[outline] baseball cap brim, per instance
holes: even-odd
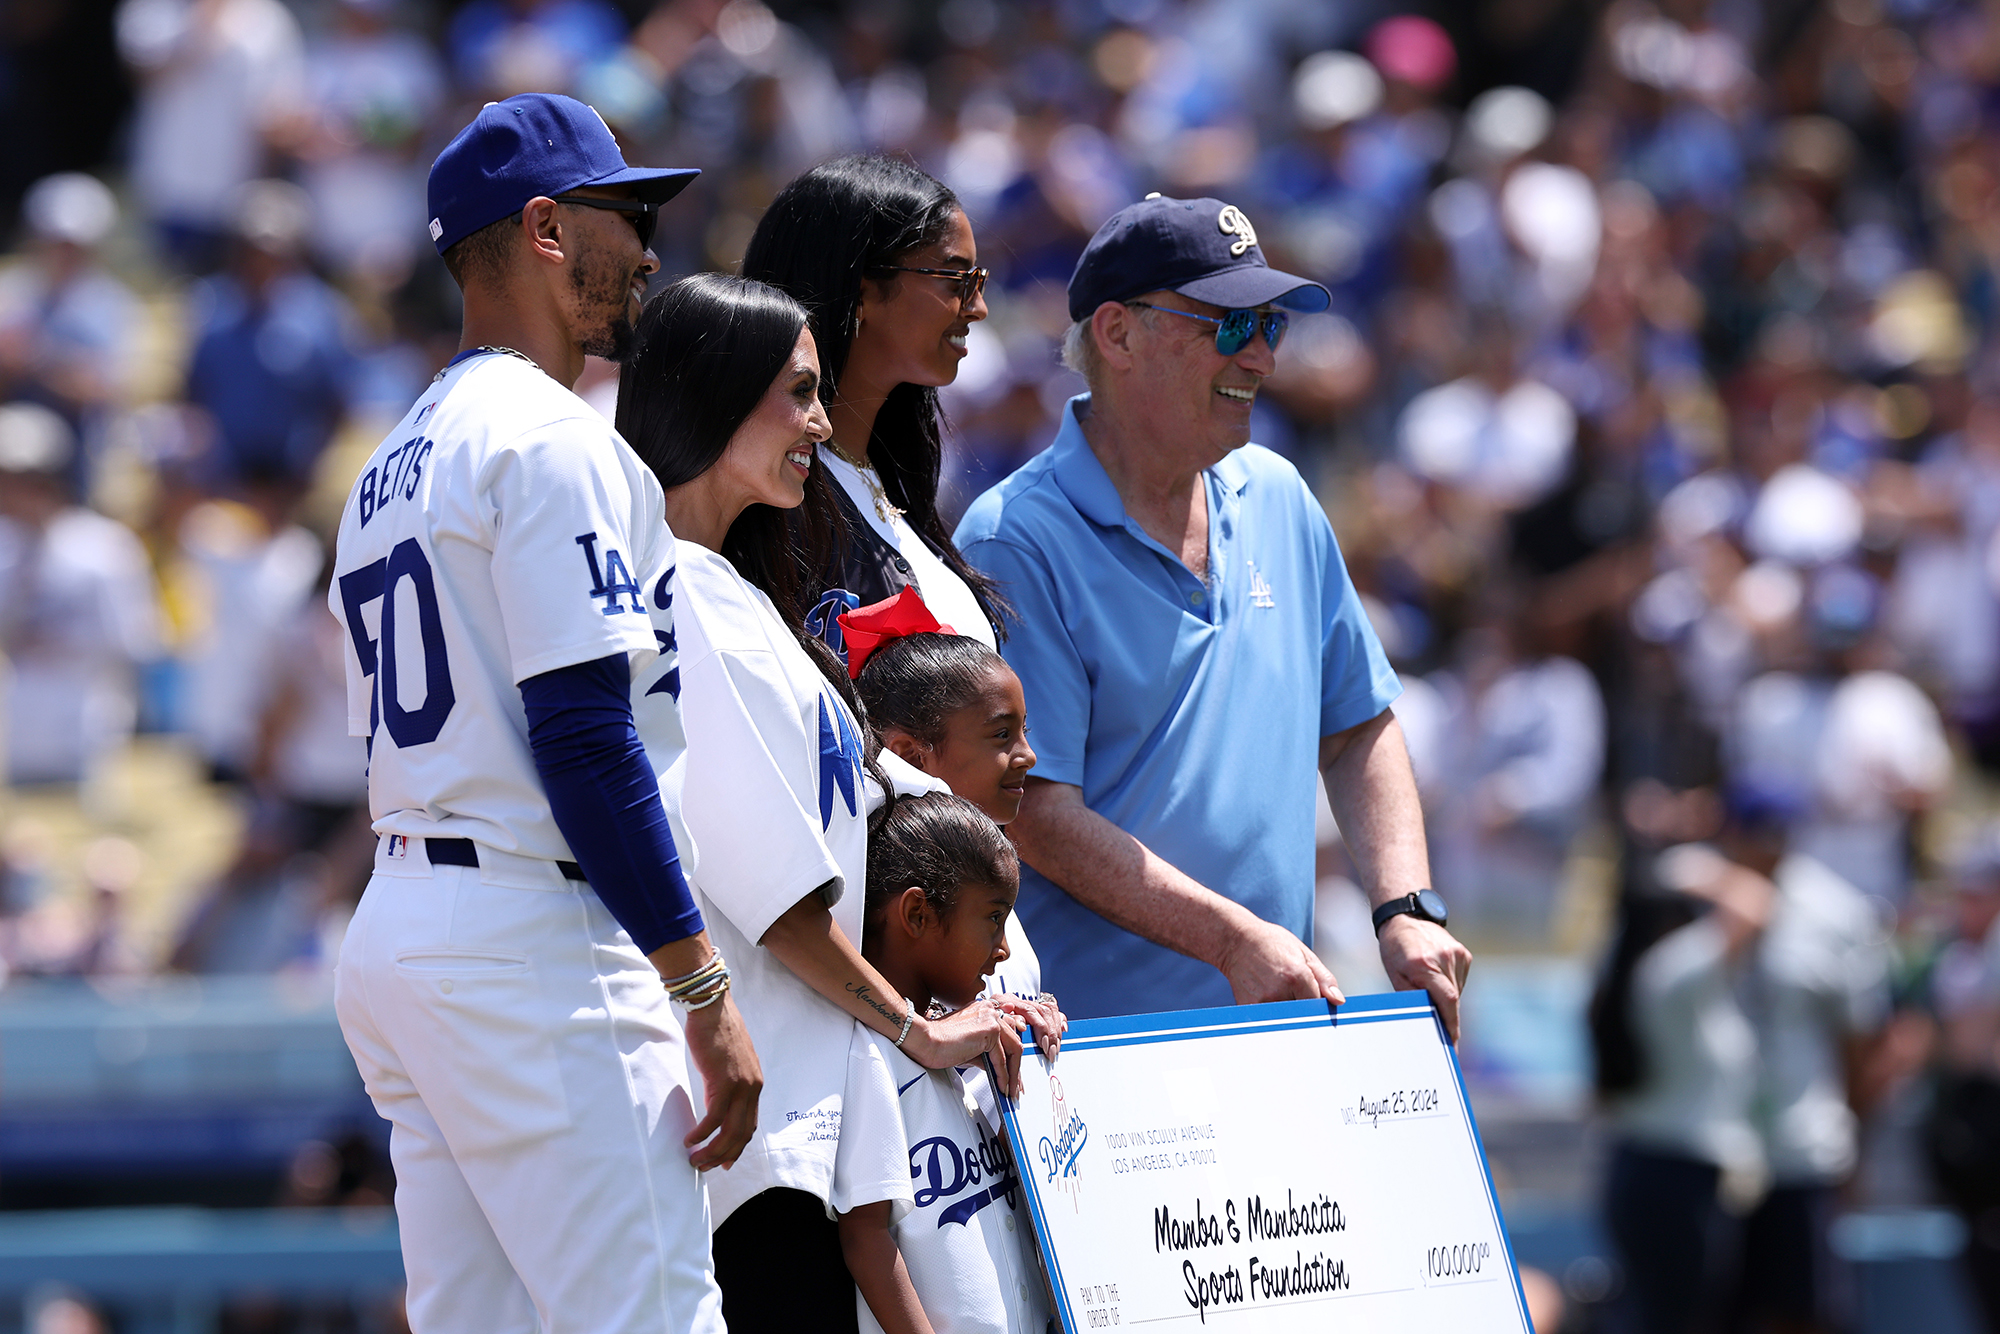
[[[1273,303],[1289,311],[1304,314],[1326,311],[1331,302],[1330,290],[1316,282],[1260,265],[1245,266],[1209,275],[1174,286],[1172,290],[1195,299],[1231,309],[1248,308]]]
[[[700,169],[684,168],[653,169],[649,168],[628,167],[623,170],[579,185],[599,186],[633,184],[638,199],[645,203],[662,204],[673,198],[701,174]]]

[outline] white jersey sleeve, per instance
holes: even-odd
[[[342,514],[330,604],[346,633],[349,731],[371,739],[370,806],[378,834],[470,837],[500,850],[546,861],[571,859],[535,772],[518,684],[529,676],[623,652],[636,673],[661,647],[648,596],[671,573],[672,555],[660,486],[608,424],[557,382],[510,356],[486,355],[450,367],[365,462]]]
[[[849,1048],[841,1127],[835,1162],[831,1209],[843,1214],[867,1204],[890,1201],[892,1223],[900,1222],[913,1206],[914,1191],[908,1149],[909,1141],[900,1108],[897,1076],[869,1029],[855,1022]]]

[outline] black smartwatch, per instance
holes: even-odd
[[[1447,924],[1448,913],[1444,898],[1433,889],[1425,888],[1416,892],[1393,899],[1376,908],[1372,915],[1373,926],[1377,936],[1388,921],[1397,916],[1406,914],[1443,926]]]

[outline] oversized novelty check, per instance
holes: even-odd
[[[1322,1002],[1292,1002],[1073,1022],[1053,1066],[1036,1054],[1024,1061],[1025,1094],[1004,1115],[1063,1329],[1070,1334],[1128,1326],[1164,1331],[1447,1330],[1465,1334],[1533,1334],[1456,1061],[1424,992],[1352,997],[1335,1012]]]

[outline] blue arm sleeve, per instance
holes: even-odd
[[[703,921],[683,874],[657,780],[634,726],[626,655],[621,653],[536,675],[521,683],[532,753],[555,820],[592,888],[639,948],[646,953],[703,930]]]

